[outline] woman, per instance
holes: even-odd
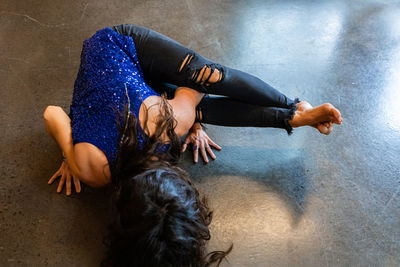
[[[117,188],[117,203],[119,214],[115,232],[110,237],[109,263],[115,265],[144,266],[198,266],[221,260],[231,250],[204,255],[204,241],[209,239],[208,225],[211,220],[211,213],[183,171],[166,162],[176,163],[181,151],[179,138],[189,132],[181,150],[185,150],[188,143],[192,143],[196,162],[199,150],[207,162],[207,153],[216,158],[208,144],[219,148],[203,131],[199,122],[230,126],[276,127],[286,129],[290,135],[292,127],[313,126],[326,135],[331,132],[333,123],[340,124],[342,120],[340,112],[328,103],[315,108],[304,101],[292,100],[259,79],[249,74],[214,63],[160,33],[135,25],[124,24],[100,30],[84,43],[81,56],[81,64],[75,84],[73,99],[69,116],[59,107],[49,106],[44,113],[46,129],[59,145],[66,159],[50,180],[49,184],[61,175],[57,191],[61,192],[65,183],[67,195],[71,194],[71,179],[75,183],[76,192],[80,191],[80,181],[94,187],[103,186],[112,182]],[[166,82],[176,87],[173,99],[163,99],[153,88],[162,93],[166,91]],[[220,96],[203,96],[208,93]]]

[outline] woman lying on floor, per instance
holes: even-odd
[[[103,265],[124,266],[206,266],[213,262],[219,263],[232,250],[205,253],[205,241],[211,237],[208,228],[212,215],[205,198],[201,198],[185,172],[175,165],[189,142],[193,145],[195,163],[199,150],[207,163],[207,153],[214,159],[210,145],[220,149],[201,128],[200,122],[226,126],[276,127],[285,129],[290,135],[293,127],[310,126],[317,128],[322,134],[330,134],[333,124],[341,124],[342,119],[339,111],[329,103],[313,108],[307,101],[292,100],[259,79],[247,73],[214,63],[167,37],[150,29],[133,25],[125,24],[99,30],[90,38],[84,41],[81,57],[81,65],[75,82],[73,98],[69,116],[60,107],[50,106],[45,109],[44,116],[47,132],[56,140],[65,157],[60,168],[49,181],[49,185],[61,175],[57,191],[61,192],[65,183],[67,195],[71,194],[71,185],[73,180],[76,191],[80,192],[80,180],[89,186],[98,187],[112,183],[116,190],[116,199],[118,214],[115,229],[108,237],[109,252]],[[166,82],[177,87],[171,99],[159,96],[166,91]],[[179,139],[186,134],[186,138],[182,147]],[[207,93],[220,96],[203,96]]]

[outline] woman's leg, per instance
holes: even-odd
[[[115,25],[112,28],[119,33],[133,37],[136,48],[138,57],[146,80],[150,83],[156,83],[165,82],[179,86],[184,86],[192,88],[201,92],[206,93],[227,96],[239,101],[245,102],[262,106],[270,106],[286,108],[293,108],[298,101],[289,98],[260,79],[250,74],[215,63],[208,59],[185,47],[181,44],[160,33],[144,27],[129,24]]]
[[[197,108],[196,117],[196,121],[204,123],[223,126],[244,127],[270,127],[286,129],[286,130],[290,135],[293,129],[289,122],[294,117],[294,109],[290,109],[275,107],[267,107],[249,104],[234,100],[228,97],[218,96],[205,96],[199,104]]]
[[[306,101],[300,102],[296,110],[276,107],[268,107],[253,105],[233,100],[229,97],[205,96],[197,107],[196,120],[200,122],[224,126],[253,127],[267,127],[284,128],[290,135],[294,127],[311,126],[319,130],[320,133],[327,134],[331,132],[333,123],[337,124],[341,124],[342,120],[340,112],[333,105],[326,103],[314,108]]]

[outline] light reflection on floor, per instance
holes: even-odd
[[[378,117],[382,120],[380,124],[388,124],[390,128],[397,132],[398,137],[400,137],[400,48],[397,48],[397,50],[392,52],[392,59],[390,68],[387,72],[388,76],[386,80],[386,84],[383,88],[383,92],[380,96],[380,109],[382,112]],[[400,18],[398,23],[400,25]]]
[[[305,3],[294,6],[290,5],[281,5],[277,6],[271,5],[259,6],[259,3],[252,6],[250,2],[244,9],[242,14],[238,19],[239,23],[238,34],[242,43],[236,57],[238,65],[247,65],[251,60],[255,60],[255,64],[263,65],[263,63],[268,64],[308,64],[312,62],[313,66],[321,68],[325,67],[339,37],[342,27],[343,16],[341,6],[337,4],[328,9],[325,5],[320,5],[316,4],[311,7]],[[304,12],[311,8],[311,12],[308,16],[304,16]],[[307,50],[310,45],[313,47],[312,52]],[[264,62],[260,62],[259,59],[269,59]],[[266,36],[267,38],[260,40],[261,36]],[[277,38],[281,41],[276,42]]]

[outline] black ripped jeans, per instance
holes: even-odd
[[[162,93],[169,88],[181,86],[192,88],[200,92],[220,96],[212,96],[206,95],[199,104],[197,108],[202,118],[201,122],[211,124],[227,126],[273,127],[286,129],[289,135],[293,130],[288,122],[293,116],[298,99],[292,100],[260,79],[250,74],[218,64],[200,55],[168,37],[148,28],[129,24],[122,24],[111,27],[118,33],[132,37],[135,44],[138,58],[144,74],[145,81],[157,92]],[[217,81],[211,82],[210,76],[218,69],[219,75]],[[209,70],[206,75],[205,69]]]

